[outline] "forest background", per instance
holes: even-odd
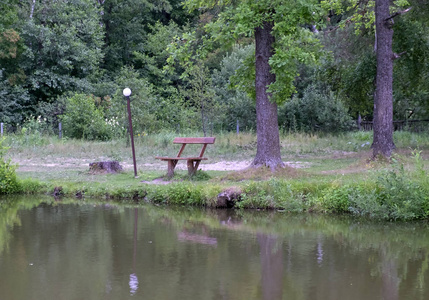
[[[105,140],[126,136],[127,132],[126,106],[122,94],[123,87],[131,87],[134,133],[142,135],[163,131],[202,130],[205,135],[221,131],[235,131],[238,122],[241,130],[256,130],[254,74],[255,44],[251,35],[237,37],[233,43],[208,43],[210,26],[229,6],[214,6],[190,11],[178,0],[60,0],[3,0],[0,6],[0,118],[8,132],[25,131],[35,127],[54,134],[61,120],[65,137]],[[276,68],[276,77],[293,77],[289,93],[279,95],[278,122],[281,130],[288,132],[309,131],[339,132],[354,129],[358,118],[372,121],[376,71],[376,60],[374,48],[375,30],[370,19],[374,12],[360,11],[359,6],[371,11],[371,1],[337,1],[342,9],[327,10],[318,4],[312,6],[320,16],[317,22],[299,24],[299,29],[307,33],[284,51],[289,54],[271,61]],[[395,120],[428,119],[429,65],[429,6],[424,0],[410,0],[406,5],[413,8],[394,22],[393,52],[402,54],[394,63],[393,108]],[[310,50],[297,54],[296,48]],[[188,6],[198,1],[188,1]],[[355,2],[356,6],[348,9]]]

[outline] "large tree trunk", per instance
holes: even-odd
[[[395,147],[393,140],[393,65],[394,57],[392,47],[393,36],[392,21],[389,17],[389,0],[376,0],[375,4],[376,24],[376,51],[377,61],[376,88],[374,102],[374,120],[373,155],[374,158],[380,155],[387,158],[391,156],[392,152]]]
[[[271,71],[269,60],[273,53],[273,47],[275,40],[272,34],[273,22],[264,22],[262,26],[255,29],[255,40],[256,46],[255,53],[256,63],[255,61],[256,75],[255,85],[256,93],[257,134],[257,152],[254,160],[251,166],[268,166],[273,170],[278,167],[283,167],[284,165],[281,159],[277,109],[277,104],[270,101],[270,95],[267,91],[268,86],[275,81],[275,76]]]

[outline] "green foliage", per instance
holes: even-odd
[[[5,29],[9,28],[15,24],[18,20],[18,0],[2,0],[0,4],[0,32]]]
[[[254,56],[254,45],[244,46],[246,47],[235,46],[232,52],[223,58],[220,66],[220,70],[213,70],[212,80],[215,93],[215,100],[220,106],[224,107],[222,114],[218,116],[221,122],[221,128],[232,132],[236,127],[236,122],[238,119],[241,130],[250,130],[256,128],[256,112],[254,100],[255,99],[247,95],[246,89],[234,84],[234,76],[239,73],[239,69],[246,66],[245,60]]]
[[[311,85],[304,90],[303,98],[294,97],[279,108],[279,123],[283,126],[285,130],[292,131],[315,131],[334,132],[350,130],[353,126],[353,122],[344,105],[331,91],[322,89],[314,85]]]
[[[353,192],[353,188],[348,185],[340,186],[334,182],[330,187],[323,191],[323,195],[321,201],[323,208],[331,212],[344,213],[349,212],[350,203],[349,198],[349,193]]]
[[[52,128],[47,121],[48,120],[39,115],[36,118],[32,116],[24,121],[24,122],[21,127],[21,132],[22,134],[31,135],[36,135],[40,138],[41,134],[49,135],[47,134],[52,134]]]
[[[192,205],[198,206],[202,206],[205,202],[202,196],[202,189],[200,185],[195,185],[188,183],[177,183],[179,184],[170,185],[167,189],[166,202],[169,204],[176,204],[194,206]]]
[[[323,191],[323,195],[320,202],[323,208],[330,212],[343,213],[350,213],[360,216],[368,216],[374,218],[390,220],[404,220],[423,219],[429,217],[429,196],[428,198],[429,184],[426,172],[421,165],[421,159],[418,152],[413,155],[415,155],[416,172],[405,172],[404,166],[396,162],[391,170],[384,170],[374,174],[370,177],[370,181],[352,185],[350,184],[342,185],[335,183],[329,188]],[[416,175],[418,180],[414,179]]]
[[[125,65],[133,65],[140,66],[140,62],[147,61],[141,55],[134,56],[135,52],[144,55],[149,54],[148,60],[158,60],[157,55],[162,57],[163,53],[154,53],[151,51],[158,47],[163,51],[162,46],[169,39],[153,41],[153,34],[157,35],[158,25],[154,25],[158,22],[163,25],[168,25],[171,21],[181,26],[193,21],[196,15],[187,13],[182,6],[180,0],[164,0],[160,1],[138,0],[106,0],[102,2],[103,15],[102,20],[106,33],[105,66],[109,71],[116,71]],[[154,75],[152,67],[157,67],[155,62],[152,61],[150,66],[141,66],[145,73],[147,70]],[[159,43],[154,45],[152,42]]]
[[[16,170],[17,166],[11,163],[10,159],[6,160],[4,157],[8,149],[8,147],[3,146],[4,138],[0,138],[0,194],[7,194],[16,193],[20,191],[21,187],[19,182],[16,176]]]
[[[318,1],[290,1],[286,2],[278,0],[264,1],[254,1],[248,0],[236,2],[224,1],[226,2],[192,0],[188,0],[184,3],[190,10],[201,9],[206,10],[217,5],[223,8],[216,19],[204,26],[207,33],[202,39],[201,47],[195,46],[198,42],[195,33],[186,35],[170,47],[172,53],[170,61],[177,59],[182,61],[186,67],[189,63],[192,54],[203,58],[217,43],[218,47],[227,47],[242,38],[253,37],[254,30],[266,22],[274,22],[274,29],[272,33],[276,40],[274,53],[269,62],[272,70],[276,75],[276,81],[269,88],[274,100],[279,103],[285,101],[296,90],[293,83],[298,73],[298,63],[310,63],[317,60],[319,49],[318,41],[315,35],[301,24],[315,24],[321,19],[324,13]],[[242,84],[249,87],[249,79],[254,76],[254,68],[246,69]],[[197,47],[196,51],[190,51],[193,47]]]
[[[34,101],[51,101],[57,96],[69,91],[88,91],[90,87],[88,77],[97,70],[102,58],[103,38],[103,29],[100,25],[100,8],[91,0],[76,0],[74,1],[43,1],[34,5],[34,12],[32,18],[26,20],[22,27],[21,33],[26,45],[26,49],[22,55],[20,65],[27,76],[26,85],[31,93]],[[30,11],[26,11],[25,16],[30,15]]]
[[[23,122],[26,117],[30,114],[32,110],[32,106],[30,101],[30,97],[28,91],[21,86],[17,85],[11,85],[9,80],[5,80],[3,70],[0,69],[0,105],[2,108],[0,111],[0,121],[11,125],[15,125]]]
[[[375,87],[376,63],[374,47],[374,1],[346,1],[331,0],[322,2],[323,5],[337,13],[330,19],[338,21],[331,25],[329,33],[322,38],[326,49],[332,52],[334,59],[325,61],[319,72],[318,80],[326,82],[340,95],[350,109],[350,113],[356,118],[359,114],[367,119],[372,119],[373,102]],[[412,6],[411,10],[395,18],[393,28],[394,33],[393,42],[393,52],[400,54],[400,59],[396,59],[394,65],[394,84],[393,88],[394,98],[393,106],[394,110],[394,119],[415,118],[427,118],[429,112],[425,100],[429,92],[428,84],[425,80],[429,65],[427,61],[429,51],[427,17],[424,12],[427,4],[420,1],[404,1],[391,1],[391,14],[401,11]]]
[[[413,15],[405,15],[395,21],[394,40],[394,52],[399,53],[406,51],[399,59],[395,61],[394,70],[394,106],[395,118],[400,120],[409,118],[414,119],[426,119],[429,115],[429,106],[426,100],[429,93],[429,83],[425,79],[429,71],[429,41],[427,38],[429,31],[427,24],[420,19],[415,19]]]
[[[83,138],[91,140],[105,140],[110,138],[111,132],[101,110],[97,108],[94,101],[94,97],[82,94],[76,94],[66,99],[65,113],[61,117],[64,134],[67,137],[79,139]]]
[[[190,71],[186,79],[186,88],[182,89],[182,93],[187,101],[188,101],[190,106],[193,107],[199,112],[201,128],[205,137],[207,136],[210,130],[212,132],[215,124],[224,108],[221,104],[214,101],[214,92],[208,68],[203,65],[202,62],[198,62]]]
[[[291,185],[285,181],[276,179],[271,179],[264,182],[253,182],[246,184],[243,190],[242,199],[237,205],[241,208],[252,208],[273,209],[273,208],[285,210],[289,212],[302,212],[309,208],[304,196],[301,192],[293,190]]]
[[[158,94],[166,98],[170,97],[175,94],[176,89],[172,86],[178,83],[181,70],[172,68],[171,72],[164,72],[163,67],[164,69],[165,62],[170,54],[167,50],[168,46],[175,37],[180,35],[182,31],[177,24],[172,21],[167,25],[163,25],[160,21],[152,26],[149,26],[150,31],[147,35],[145,42],[145,46],[142,50],[133,52],[136,61],[135,66],[139,70],[141,75],[149,81],[154,87]]]
[[[203,186],[187,182],[183,182],[181,183],[173,183],[166,186],[158,187],[151,187],[147,189],[147,194],[145,198],[147,201],[158,204],[182,205],[193,206],[204,206],[206,202],[203,191]]]
[[[145,135],[149,133],[158,132],[164,129],[177,130],[177,128],[195,128],[197,120],[193,108],[179,95],[175,95],[168,98],[162,98],[156,94],[154,86],[145,79],[140,76],[137,71],[129,67],[123,67],[116,81],[118,87],[113,96],[109,107],[106,113],[108,119],[115,119],[119,125],[119,129],[124,134],[125,130],[128,126],[128,118],[126,104],[122,92],[125,87],[129,87],[132,91],[131,100],[131,110],[134,135]]]
[[[25,194],[39,194],[45,191],[46,185],[46,184],[40,182],[40,181],[30,178],[20,179],[19,183],[21,188],[20,191],[21,192]]]
[[[379,184],[380,190],[379,197],[380,205],[384,208],[383,217],[387,219],[400,219],[409,220],[413,219],[426,218],[429,213],[429,200],[427,186],[425,188],[415,181],[411,180],[410,175],[405,172],[403,165],[395,166],[395,169],[381,173],[378,177],[377,183]]]

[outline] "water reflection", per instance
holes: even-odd
[[[229,299],[428,299],[429,241],[429,229],[427,223],[380,223],[344,218],[304,215],[294,216],[275,212],[209,211],[202,209],[179,209],[149,206],[141,207],[81,202],[62,204],[45,199],[14,199],[0,202],[0,299]]]
[[[134,208],[134,241],[133,262],[133,272],[130,276],[129,284],[130,290],[130,294],[133,295],[137,292],[138,288],[138,284],[139,284],[137,275],[136,274],[136,265],[137,245],[137,238],[138,218],[138,208]]]
[[[257,238],[260,248],[261,275],[262,295],[263,295],[262,299],[266,300],[271,299],[282,299],[283,289],[283,252],[282,245],[277,236],[258,233]]]

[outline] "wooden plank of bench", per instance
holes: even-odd
[[[155,157],[156,159],[165,160],[163,161],[172,160],[208,160],[208,158],[202,157]]]
[[[176,137],[173,141],[173,143],[178,144],[214,144],[216,138],[214,137]]]

